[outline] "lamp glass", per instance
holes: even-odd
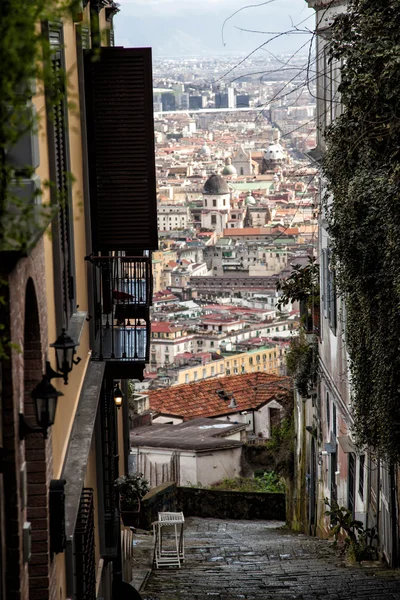
[[[35,399],[36,407],[36,411],[37,421],[40,427],[45,431],[54,424],[56,410],[58,397],[43,398],[39,397]]]
[[[36,416],[38,424],[43,430],[44,437],[46,437],[47,429],[54,423],[58,397],[63,396],[62,392],[56,390],[44,375],[41,381],[32,392],[31,396],[34,399],[36,411]]]
[[[115,405],[119,408],[121,407],[123,400],[123,394],[119,386],[120,385],[116,385],[114,389],[114,391],[113,396]]]
[[[66,333],[65,329],[62,329],[62,332],[55,342],[50,346],[55,348],[56,356],[57,370],[65,375],[72,371],[73,363],[73,358],[75,351],[77,345],[71,337]]]

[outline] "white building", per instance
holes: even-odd
[[[157,209],[158,215],[158,231],[165,231],[184,230],[188,228],[189,218],[189,211],[188,206],[171,204],[159,204]]]
[[[238,175],[253,175],[253,169],[252,162],[251,153],[246,151],[243,146],[239,146],[241,147],[235,153],[232,158],[232,164],[235,168]]]
[[[213,420],[204,418],[199,418],[181,424],[171,425],[172,419],[165,423],[157,423],[153,421],[153,425],[136,428],[131,431],[131,454],[137,470],[142,473],[153,487],[169,481],[173,481],[182,486],[200,484],[206,486],[211,485],[225,478],[234,478],[240,476],[241,468],[242,440],[245,436],[245,425]]]

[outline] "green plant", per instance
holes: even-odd
[[[210,486],[210,489],[214,489],[222,491],[256,492],[263,493],[285,493],[285,485],[279,474],[274,472],[265,472],[260,476],[252,478],[239,477],[233,478],[226,478]]]
[[[36,80],[40,86],[53,90],[58,87],[57,94],[52,93],[51,102],[57,102],[61,95],[65,93],[65,74],[59,73],[60,85],[54,86],[54,76],[49,59],[51,54],[50,40],[42,33],[40,22],[54,22],[66,16],[75,14],[80,4],[78,0],[2,0],[0,4],[0,82],[0,251],[10,251],[25,252],[45,221],[47,224],[55,212],[44,205],[38,210],[33,197],[28,201],[20,199],[11,189],[23,177],[29,177],[32,173],[32,166],[26,165],[13,166],[8,159],[9,152],[26,132],[38,127],[37,119],[33,111],[28,109],[32,94],[31,83]],[[0,307],[1,311],[0,334],[0,358],[7,358],[12,347],[5,324],[8,310],[7,281],[3,279],[0,282]]]
[[[122,476],[118,478],[114,481],[114,487],[118,490],[120,497],[122,510],[131,510],[137,507],[138,501],[149,491],[150,487],[148,481],[144,478],[142,473],[137,473],[139,474]]]
[[[320,299],[319,296],[319,265],[314,257],[309,257],[307,265],[303,266],[297,264],[293,265],[291,275],[283,280],[278,280],[276,287],[277,291],[283,292],[276,305],[279,311],[291,302],[303,302],[309,307],[314,306],[319,306]]]
[[[341,506],[334,500],[330,502],[326,497],[324,502],[330,509],[325,511],[325,515],[330,517],[330,533],[334,536],[335,544],[340,547],[347,555],[352,560],[359,562],[363,560],[369,560],[376,559],[376,548],[374,544],[378,537],[375,527],[365,529],[362,522],[353,518],[353,514],[348,508]]]
[[[295,385],[300,395],[305,398],[310,397],[312,392],[316,386],[318,373],[318,342],[316,338],[310,343],[307,339],[303,330],[300,330],[299,335],[291,339],[290,343],[290,347],[286,355],[286,363],[288,372],[294,379]]]
[[[341,65],[339,93],[342,113],[326,131],[327,152],[323,161],[323,171],[328,187],[323,206],[328,222],[336,284],[345,304],[346,342],[350,360],[352,401],[354,416],[354,429],[359,445],[368,444],[389,461],[396,462],[400,459],[400,355],[397,348],[400,335],[399,309],[400,305],[400,103],[399,49],[400,45],[400,0],[349,0],[346,12],[336,18],[332,26],[330,58]]]

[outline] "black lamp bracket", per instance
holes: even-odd
[[[65,379],[64,375],[61,373],[57,373],[51,366],[49,361],[46,361],[46,376],[49,381],[54,378],[63,378]]]
[[[46,439],[47,437],[47,431],[44,430],[40,427],[33,427],[28,424],[25,420],[24,414],[20,413],[19,414],[19,436],[20,440],[22,440],[26,438],[28,434],[35,433],[42,433],[44,438]]]
[[[81,358],[79,357],[77,357],[77,358],[73,360],[73,362],[76,366],[77,365],[81,362]]]

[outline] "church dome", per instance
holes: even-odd
[[[215,174],[212,174],[205,183],[203,193],[206,194],[218,195],[229,194],[230,192],[227,182],[219,175]]]
[[[234,176],[238,173],[237,172],[236,168],[232,165],[231,160],[230,158],[227,158],[225,162],[225,166],[222,171],[222,175],[229,176]]]
[[[249,191],[245,199],[245,204],[248,205],[254,205],[256,204],[256,200],[255,199],[250,193],[250,191]]]
[[[265,151],[264,149],[264,160],[267,161],[283,161],[285,157],[283,148],[278,142],[277,144],[271,143]]]
[[[204,143],[204,145],[200,148],[199,153],[200,154],[203,156],[209,156],[211,155],[211,151],[209,147],[208,147],[206,143]]]

